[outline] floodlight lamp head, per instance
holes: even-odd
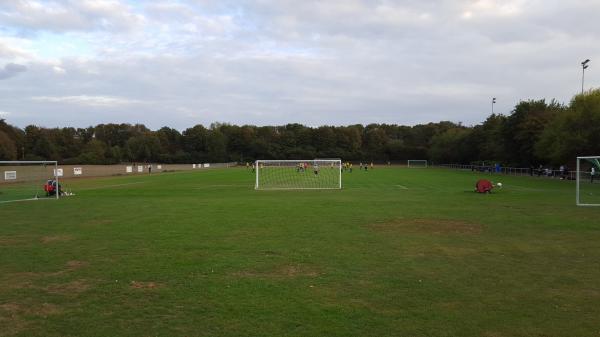
[[[588,59],[587,59],[581,63],[583,65],[581,66],[586,66],[587,63],[591,61]]]

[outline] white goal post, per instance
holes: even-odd
[[[576,176],[576,206],[600,206],[600,156],[584,156],[582,157],[577,157]]]
[[[257,160],[254,165],[256,175],[255,186],[256,190],[277,189],[342,189],[342,170],[341,160],[337,159],[312,159],[310,160]]]
[[[428,161],[426,160],[407,160],[407,167],[412,168],[427,168],[428,166]]]
[[[61,196],[58,190],[59,182],[59,177],[62,173],[58,166],[57,161],[0,161],[0,203],[4,203],[16,201],[47,199],[57,199]],[[48,192],[45,187],[49,179],[55,183],[56,190]]]

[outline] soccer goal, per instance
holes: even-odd
[[[312,160],[258,160],[255,162],[256,174],[255,189],[342,189],[341,160],[314,159]]]
[[[58,186],[58,179],[61,174],[56,161],[0,161],[0,203],[26,200],[49,199],[59,199]],[[47,188],[47,184],[49,180],[55,182],[54,188]]]
[[[600,206],[600,156],[587,156],[585,157],[577,157],[576,182],[576,206]]]
[[[408,160],[407,163],[407,167],[412,168],[427,168],[428,166],[428,161],[426,160]]]

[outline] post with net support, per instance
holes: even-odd
[[[576,206],[600,206],[600,182],[598,178],[600,177],[600,156],[584,156],[582,157],[577,157],[575,177],[576,181]]]
[[[259,162],[257,159],[254,164],[255,174],[255,189],[258,190],[259,188],[259,170],[258,166]]]
[[[338,168],[339,174],[339,189],[342,189],[342,167],[341,162],[340,160],[340,164]]]
[[[576,166],[576,205],[579,206],[580,204],[580,199],[579,194],[580,190],[579,186],[580,178],[580,173],[579,175],[580,169],[580,159],[578,156]]]
[[[57,200],[58,200],[60,196],[60,187],[58,169],[58,164],[56,160],[54,163],[54,171],[53,169],[54,174],[54,178],[56,182],[56,186],[57,190],[56,189],[55,196]]]

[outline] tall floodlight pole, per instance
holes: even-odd
[[[588,67],[588,63],[591,61],[588,59],[584,60],[586,61],[581,62],[582,68],[582,95],[584,92],[584,87],[585,69],[589,68]]]
[[[496,103],[496,99],[494,96],[492,99],[492,114],[494,114],[494,104]]]

